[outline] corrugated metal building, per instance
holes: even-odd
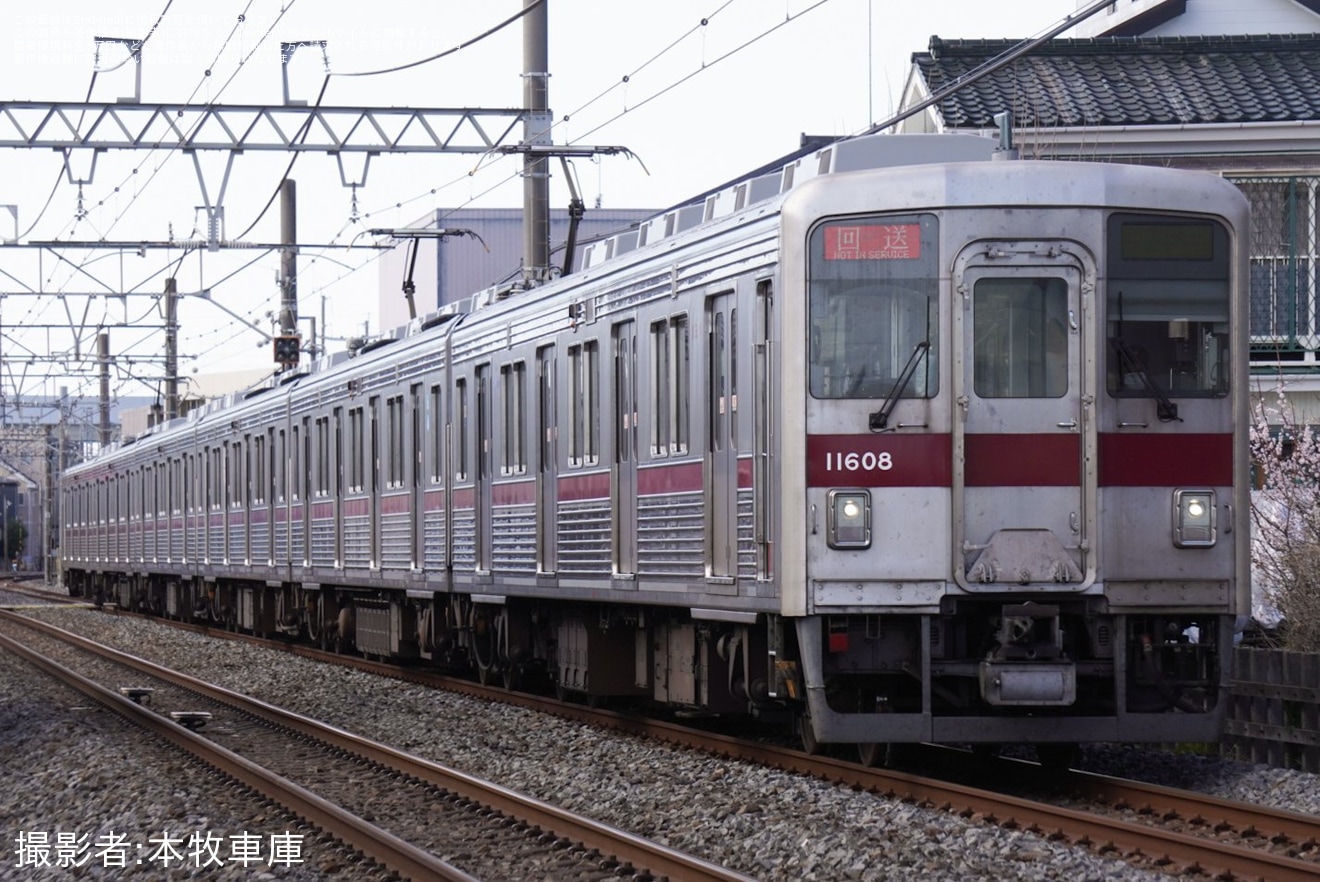
[[[413,275],[417,315],[422,315],[502,281],[517,278],[522,262],[522,209],[439,209],[409,225],[409,229],[470,229],[482,238],[489,251],[478,240],[465,236],[419,240]],[[402,288],[409,264],[407,243],[403,242],[380,260],[380,328],[391,329],[408,323],[408,306]],[[587,209],[578,231],[578,245],[595,238],[623,231],[660,212],[654,209]],[[551,212],[552,263],[563,265],[563,246],[568,230],[568,210],[556,209]]]

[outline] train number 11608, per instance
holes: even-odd
[[[882,452],[867,451],[860,452],[825,452],[825,467],[827,472],[888,471],[894,467],[892,454],[886,451]]]

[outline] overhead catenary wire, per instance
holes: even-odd
[[[803,11],[795,14],[786,14],[784,22],[779,22],[724,54],[703,64],[640,101],[632,104],[623,111],[592,129],[587,134],[593,133],[621,116],[639,109],[659,96],[690,80],[702,71],[711,67],[732,56],[795,19],[828,1],[822,0]],[[448,55],[475,42],[521,18],[529,9],[525,8],[496,25],[442,53],[437,53],[407,64],[383,69],[331,74],[326,78],[327,82],[334,77],[369,76],[388,73],[402,69],[408,69]],[[651,69],[656,62],[694,34],[700,34],[716,16],[732,5],[733,0],[727,0],[717,6],[697,24],[691,26],[679,37],[671,40],[662,48],[633,69],[625,78],[629,79],[644,71]],[[319,294],[348,278],[358,274],[376,264],[381,258],[381,254],[373,253],[354,268],[339,274],[314,288],[304,287],[300,292],[300,299]],[[420,199],[434,198],[437,193],[472,179],[467,175],[460,175],[438,186],[429,187],[422,193],[404,200],[393,200],[389,207],[397,209]],[[576,106],[569,117],[578,115],[619,88],[624,80],[620,80],[593,94],[592,98]],[[518,176],[517,171],[499,177],[499,181],[472,194],[463,204],[470,204],[488,193]],[[232,323],[228,326],[233,329],[233,334],[220,336],[239,337],[250,331],[243,323]],[[268,213],[269,207],[274,202],[268,202],[261,214],[248,228],[244,236]],[[357,218],[347,223],[332,243],[356,226]],[[171,264],[177,268],[181,265],[183,255],[171,255]],[[318,254],[307,255],[310,263],[316,263],[323,254],[328,255],[328,250]],[[117,223],[127,214],[129,207],[125,206],[112,223]],[[215,337],[219,329],[212,327],[205,332],[206,336]],[[255,318],[258,307],[252,310],[246,310],[249,319]],[[292,167],[291,162],[279,179],[286,177]],[[317,100],[319,105],[324,99],[324,82],[323,90]],[[149,185],[155,177],[155,173],[146,180]],[[207,354],[214,351],[215,347],[205,348]],[[190,344],[200,338],[189,336]],[[235,31],[231,31],[227,41],[233,37]],[[144,188],[139,188],[139,194],[146,192]],[[373,212],[368,212],[365,216],[369,218]],[[380,213],[386,209],[382,208],[375,211]],[[551,125],[561,125],[565,120]],[[222,48],[216,57],[224,53]],[[580,142],[583,135],[574,140]],[[306,137],[305,130],[301,137]]]
[[[273,32],[275,27],[293,6],[296,0],[288,0],[281,4],[279,13],[271,24],[241,60],[237,63],[220,89],[207,104],[213,104],[250,60],[258,49]],[[187,135],[180,138],[179,144],[172,147],[153,147],[151,153],[161,150],[168,151],[163,161],[154,167],[145,182],[136,189],[128,203],[112,221],[107,233],[115,227],[125,216],[134,203],[143,195],[169,159],[177,153],[177,147],[187,140]],[[236,17],[234,24],[214,55],[214,60],[194,87],[188,101],[192,101],[211,76],[218,61],[241,28],[252,5],[253,0],[248,0],[243,12]],[[135,46],[138,53],[156,31],[173,1],[169,0],[153,25],[147,37]],[[189,252],[185,251],[177,258],[171,258],[170,262],[173,266],[172,273],[176,273]],[[160,274],[163,270],[157,270],[134,286],[133,290]],[[138,174],[143,164],[139,163],[131,170],[124,183]],[[95,71],[86,97],[89,101],[96,82]],[[58,176],[51,194],[52,199],[59,184]],[[36,227],[35,223],[24,234],[25,238]],[[104,198],[93,207],[98,208],[104,206]],[[114,187],[114,192],[120,192],[123,185]],[[190,131],[195,133],[197,122]],[[79,219],[75,217],[75,227]]]
[[[176,154],[176,150],[156,146],[149,152],[148,157],[158,150],[164,149],[169,150],[164,161],[153,169],[145,182],[136,189],[128,203],[112,221],[110,226],[100,238],[107,236],[125,215],[130,207],[145,193],[147,188],[154,180],[170,157]],[[246,19],[246,15],[252,4],[252,0],[248,0],[243,12],[238,15],[235,23],[214,56],[218,60],[234,37],[241,25]],[[136,52],[129,56],[140,55],[142,49],[145,45],[156,32],[174,0],[168,0],[165,7],[155,21],[146,38],[135,45]],[[276,25],[272,24],[254,46],[245,58],[241,60],[220,91],[224,90],[255,52],[257,47],[268,37]],[[215,61],[206,70],[203,76],[194,87],[189,99],[190,102],[211,75]],[[126,182],[138,174],[142,164],[140,163],[133,167],[129,174],[120,185],[114,187],[113,192],[119,193]],[[276,19],[276,23],[283,17],[297,0],[289,0],[281,8],[280,14]],[[87,99],[89,102],[96,82],[96,72],[94,72],[92,82],[88,90]],[[175,272],[181,263],[185,252],[175,263]],[[104,198],[96,203],[95,208],[99,208],[104,205]],[[89,214],[81,218],[75,218],[74,229],[79,219],[86,220]],[[24,235],[26,237],[36,225],[35,221],[33,225]],[[147,277],[147,281],[160,273],[158,271]],[[58,190],[59,178],[57,175],[56,184]],[[77,129],[81,131],[81,120]],[[145,283],[145,280],[138,285]]]

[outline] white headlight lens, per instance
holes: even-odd
[[[868,491],[844,491],[834,490],[829,493],[829,504],[828,543],[830,547],[852,549],[867,548],[871,545],[870,495]]]
[[[1173,529],[1173,544],[1177,547],[1210,547],[1216,543],[1215,515],[1215,496],[1213,491],[1205,490],[1179,490],[1174,493]]]

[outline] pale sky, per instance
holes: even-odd
[[[556,123],[554,142],[627,146],[641,161],[612,157],[574,162],[584,199],[611,208],[666,207],[797,148],[800,134],[851,135],[890,115],[907,76],[911,53],[926,50],[930,37],[1029,39],[1076,11],[1076,0],[936,0],[903,4],[887,0],[549,0],[549,100]],[[143,50],[140,101],[275,105],[282,101],[280,41],[326,40],[328,49],[300,48],[289,66],[291,97],[315,102],[330,66],[323,106],[516,107],[522,104],[522,23],[444,58],[389,75],[345,77],[424,59],[470,40],[523,8],[520,0],[473,2],[391,0],[51,0],[8,10],[0,48],[0,98],[51,102],[133,100],[136,73],[122,46],[94,38],[149,38]],[[156,294],[163,290],[164,268],[178,262],[181,374],[270,364],[269,347],[249,322],[270,333],[269,313],[277,308],[279,255],[247,251],[210,253],[152,250],[145,257],[72,247],[55,255],[33,249],[0,249],[0,385],[7,397],[53,394],[62,385],[75,395],[96,396],[96,376],[53,379],[45,356],[74,350],[71,334],[37,326],[85,319],[92,326],[77,347],[94,353],[96,321],[120,322],[155,313],[157,300],[141,296],[110,300],[70,295],[113,288]],[[79,188],[62,179],[58,152],[5,149],[0,199],[1,240],[160,240],[204,237],[203,201],[191,158],[176,151],[113,151],[98,155],[91,182]],[[366,228],[404,226],[440,207],[521,207],[515,161],[474,157],[412,154],[374,158],[363,187],[347,189],[331,156],[302,154],[289,174],[298,184],[298,239],[302,243],[348,245]],[[371,251],[309,248],[299,258],[300,312],[320,317],[324,297],[331,337],[358,335],[374,313],[379,282]],[[280,240],[278,203],[256,223],[290,161],[286,154],[252,152],[236,157],[225,192],[225,236],[266,243]],[[110,343],[119,361],[112,384],[115,395],[154,394],[164,332],[113,328]],[[212,197],[221,183],[224,154],[204,156]],[[550,194],[553,207],[567,206],[568,191],[556,166]]]

